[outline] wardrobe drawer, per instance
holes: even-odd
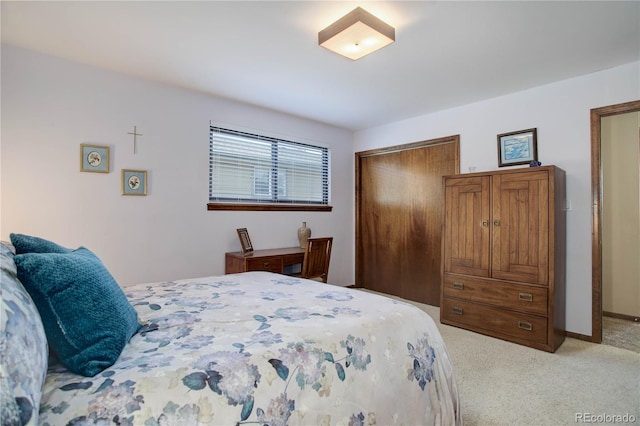
[[[246,271],[263,271],[279,273],[283,273],[283,260],[281,256],[276,256],[272,257],[263,257],[252,259],[246,259]]]
[[[448,274],[444,274],[444,280],[443,291],[444,297],[450,297],[499,306],[530,313],[547,315],[548,290],[546,288],[523,285],[494,280],[489,280]]]
[[[505,310],[454,299],[444,298],[441,308],[442,322],[453,325],[457,325],[487,334],[504,335],[533,342],[545,344],[547,340],[547,318],[533,315]]]

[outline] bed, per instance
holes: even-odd
[[[123,293],[137,316],[138,326],[113,363],[92,376],[77,374],[50,358],[44,375],[30,372],[29,382],[41,382],[40,395],[26,395],[24,379],[12,377],[6,354],[3,358],[3,381],[21,410],[27,398],[34,407],[30,424],[51,425],[236,425],[251,424],[274,425],[461,425],[460,405],[452,363],[434,321],[424,312],[411,304],[356,289],[350,289],[267,272],[247,272],[238,274],[142,284],[126,287]],[[13,256],[3,243],[3,301],[26,300],[24,288],[9,289]],[[4,343],[16,332],[16,326],[3,324]],[[15,304],[10,307],[8,317],[28,317],[30,307],[17,316]],[[118,311],[108,314],[117,318]]]

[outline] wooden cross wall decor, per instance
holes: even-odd
[[[135,125],[134,128],[133,132],[128,132],[128,134],[133,135],[133,153],[136,154],[137,150],[137,136],[142,136],[142,134],[141,133],[137,133],[137,128]]]

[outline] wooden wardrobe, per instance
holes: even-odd
[[[444,193],[444,232],[442,248],[442,265],[441,322],[554,353],[565,337],[565,172],[554,166],[545,166],[448,176],[443,179]]]

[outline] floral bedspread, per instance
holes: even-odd
[[[116,364],[91,378],[75,375],[56,365],[49,368],[40,407],[41,425],[231,425],[255,424],[270,425],[397,425],[461,424],[457,390],[451,361],[435,324],[426,313],[412,305],[362,291],[264,272],[248,273],[137,285],[124,290],[146,325],[131,339]]]

